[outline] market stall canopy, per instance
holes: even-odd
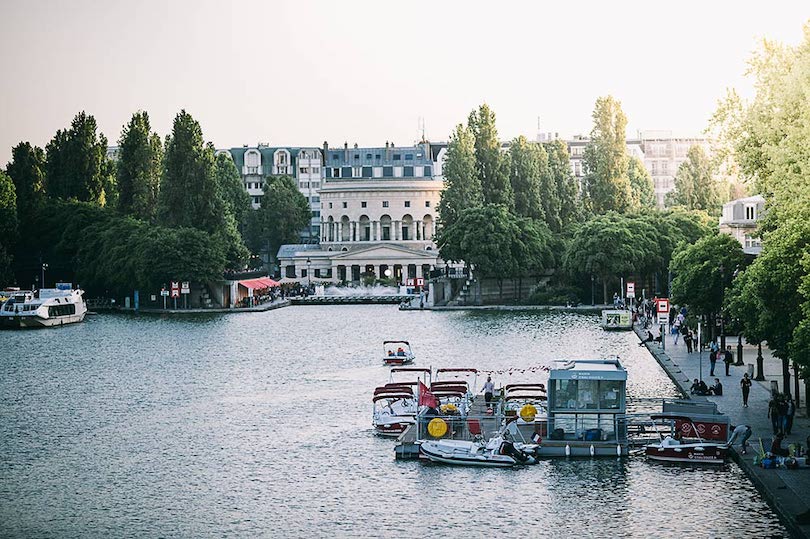
[[[238,284],[246,288],[255,290],[268,288],[280,286],[280,284],[276,281],[267,277],[262,277],[258,278],[244,280],[240,280]]]

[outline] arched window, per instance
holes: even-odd
[[[244,159],[244,166],[243,175],[253,174],[258,175],[262,174],[261,169],[261,155],[259,151],[255,149],[250,149],[245,152]]]

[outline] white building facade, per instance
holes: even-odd
[[[320,247],[316,249],[301,245],[288,245],[281,248],[278,255],[283,279],[302,281],[354,282],[365,278],[384,279],[407,285],[410,279],[426,279],[429,273],[439,262],[435,241],[437,221],[437,208],[443,186],[442,180],[434,178],[435,162],[441,151],[431,151],[431,144],[425,143],[410,147],[397,147],[387,143],[384,147],[358,148],[329,148],[325,145],[321,153],[325,156],[325,177],[320,188]]]
[[[758,221],[762,217],[765,206],[765,199],[759,195],[730,201],[723,205],[722,213],[719,222],[719,232],[730,235],[739,241],[746,254],[757,255],[761,252],[762,246],[761,241],[756,232]]]
[[[317,243],[320,233],[320,202],[318,191],[321,186],[323,170],[323,159],[320,149],[315,147],[272,147],[264,144],[260,144],[255,147],[232,148],[227,150],[218,150],[217,153],[225,153],[231,156],[240,172],[244,186],[251,199],[251,203],[254,209],[259,209],[267,177],[285,175],[293,178],[299,190],[307,199],[310,205],[311,219],[309,228],[301,233],[301,240],[305,243]]]

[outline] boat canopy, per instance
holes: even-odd
[[[532,389],[536,389],[542,391],[546,391],[545,385],[541,383],[534,384],[530,383],[520,383],[516,384],[509,384],[504,387],[507,392],[514,390]]]
[[[567,362],[563,362],[561,366],[551,369],[549,376],[549,380],[609,380],[626,381],[627,377],[626,371],[621,364],[618,359],[601,359],[597,360],[575,360]]]
[[[437,374],[442,373],[459,372],[478,373],[477,369],[471,368],[441,368],[436,370]]]
[[[396,367],[391,369],[390,373],[403,372],[418,372],[431,373],[431,369],[427,368],[409,367]]]
[[[384,345],[389,344],[404,344],[410,346],[409,342],[408,341],[400,340],[385,340],[383,343]]]
[[[392,399],[412,399],[414,398],[412,394],[407,394],[392,393],[388,394],[383,394],[377,395],[373,397],[373,403],[381,400]]]

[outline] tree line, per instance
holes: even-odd
[[[45,262],[55,278],[79,281],[87,289],[99,293],[125,293],[135,288],[153,289],[173,279],[207,282],[221,277],[225,270],[243,270],[251,252],[258,253],[295,239],[299,231],[309,223],[309,206],[290,177],[267,177],[260,210],[254,212],[238,171],[229,153],[216,153],[213,144],[205,142],[200,124],[184,110],[176,115],[171,132],[163,141],[152,129],[148,113],[138,110],[121,130],[116,159],[107,158],[108,140],[98,130],[94,117],[83,112],[76,115],[68,128],[58,130],[44,150],[23,141],[12,149],[12,159],[0,176],[0,282],[29,286]]]
[[[521,135],[503,147],[498,137],[494,113],[485,103],[470,114],[466,125],[459,124],[451,135],[443,171],[445,183],[438,210],[441,225],[437,239],[442,258],[451,261],[463,261],[477,269],[480,275],[497,279],[526,277],[557,269],[557,284],[579,286],[581,297],[593,277],[598,278],[602,291],[602,300],[607,302],[608,288],[617,277],[634,275],[648,283],[648,291],[662,281],[679,242],[691,243],[710,233],[708,213],[689,204],[678,204],[664,212],[656,210],[653,181],[641,161],[627,154],[625,130],[627,121],[618,102],[611,97],[597,99],[593,116],[594,126],[584,154],[586,173],[582,186],[572,175],[567,144],[560,140],[534,144]]]

